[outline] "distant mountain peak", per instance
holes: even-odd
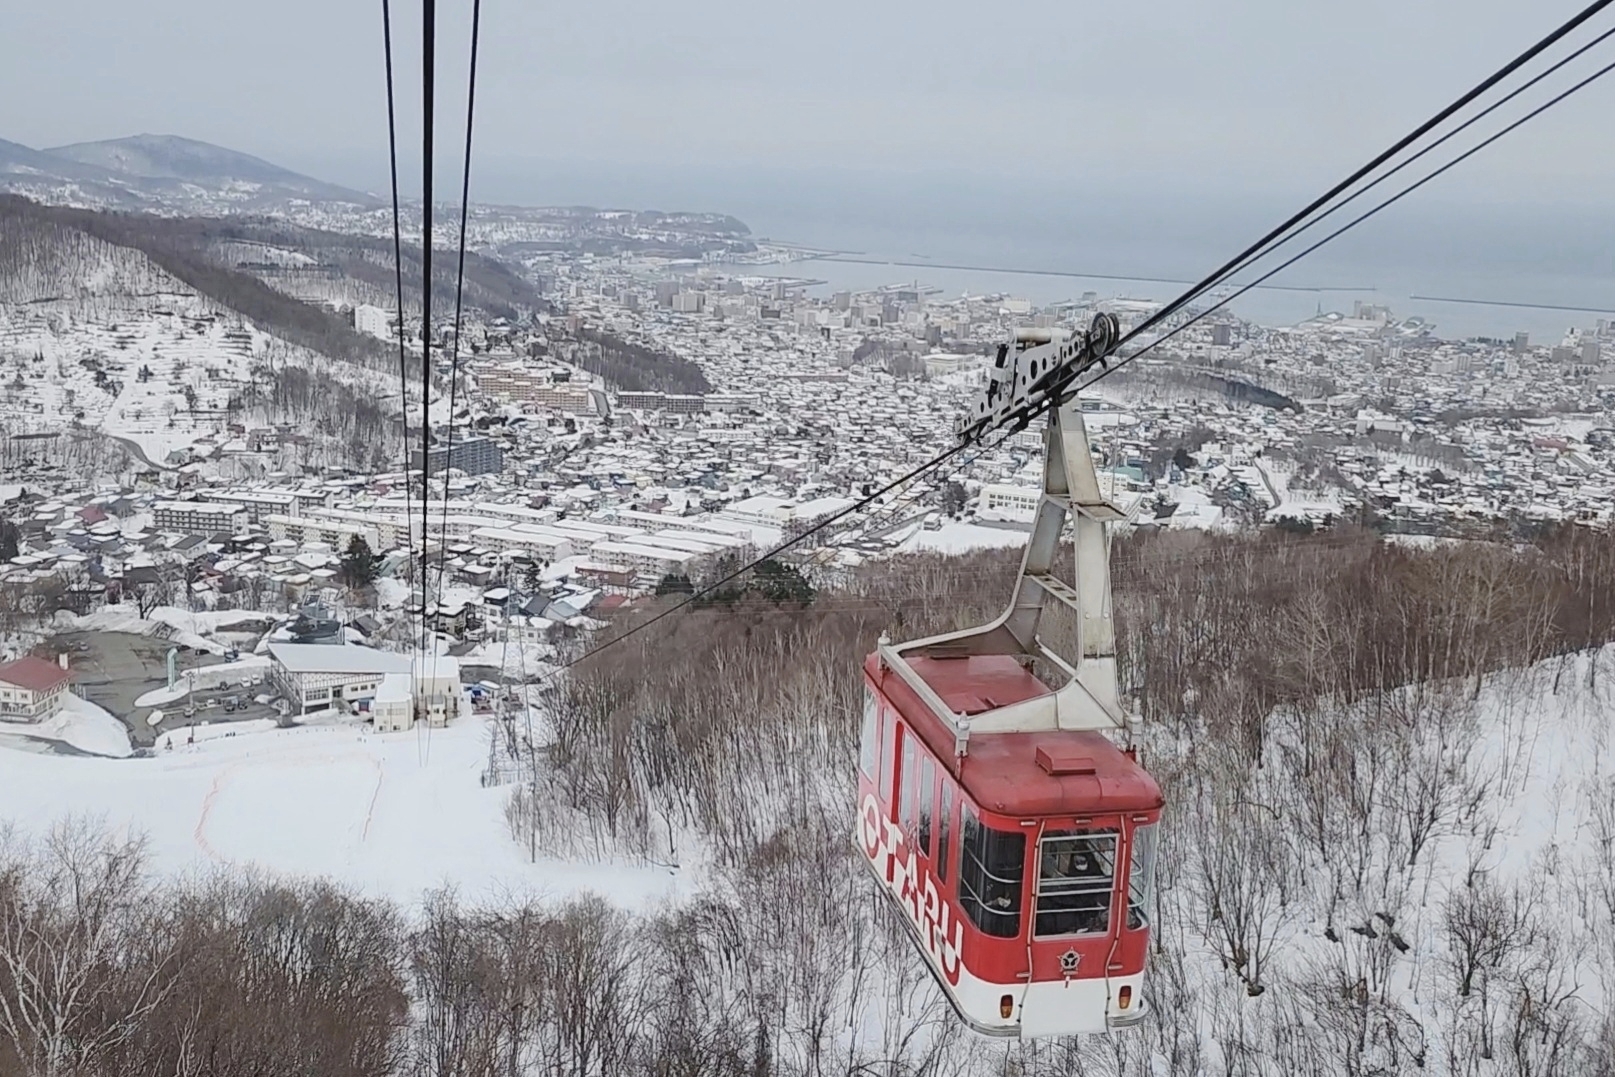
[[[374,201],[369,195],[297,173],[253,155],[177,135],[144,133],[122,138],[65,145],[44,150],[47,154],[134,177],[183,181],[202,185],[250,183],[277,187],[313,199],[364,204]]]
[[[202,141],[169,134],[142,133],[121,138],[71,144],[40,150],[0,139],[0,188],[49,201],[130,209],[168,208],[201,213],[260,211],[293,200],[371,205],[380,203],[374,196],[303,175],[258,157]]]

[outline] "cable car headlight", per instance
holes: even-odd
[[[1129,1008],[1132,996],[1132,989],[1130,985],[1124,985],[1119,989],[1118,996],[1118,1002],[1119,1008],[1124,1010]]]
[[[1003,994],[1000,1000],[1000,1014],[1001,1018],[1007,1020],[1011,1018],[1013,1013],[1013,996],[1010,994]]]

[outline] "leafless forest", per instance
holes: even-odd
[[[1609,658],[1595,650],[1615,635],[1615,539],[1570,529],[1529,546],[1404,547],[1344,532],[1305,539],[1174,534],[1117,544],[1114,587],[1126,689],[1146,719],[1145,759],[1168,793],[1149,1026],[1109,1040],[1004,1045],[962,1033],[855,859],[849,836],[859,662],[882,629],[903,637],[976,621],[1001,604],[1014,569],[1011,554],[909,559],[869,569],[798,610],[755,605],[671,617],[584,666],[546,700],[545,748],[509,803],[513,837],[542,855],[615,856],[675,864],[705,880],[697,900],[636,916],[597,900],[469,903],[439,892],[406,909],[375,903],[315,880],[150,878],[136,842],[82,823],[8,841],[0,871],[0,1073],[573,1075],[1368,1074],[1615,1075],[1615,832],[1615,766],[1594,767],[1586,787],[1555,791],[1556,811],[1576,813],[1578,844],[1525,854],[1503,807],[1531,791],[1534,742],[1586,722],[1585,754],[1607,756]]]

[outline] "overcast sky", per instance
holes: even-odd
[[[1290,0],[963,3],[956,0],[829,0],[800,4],[700,0],[678,4],[615,0],[560,4],[490,0],[485,6],[478,141],[489,162],[522,157],[684,167],[1003,171],[1033,169],[1074,177],[1117,175],[1241,186],[1312,186],[1364,157],[1576,9],[1582,0],[1364,0],[1348,5]],[[0,42],[0,136],[38,146],[146,131],[189,135],[360,183],[385,173],[380,3],[319,0],[232,3],[228,0],[36,0],[11,6]],[[1474,171],[1472,185],[1511,194],[1534,182],[1585,193],[1615,177],[1606,122],[1615,93],[1598,88]],[[462,110],[468,1],[440,3],[440,109],[445,121]],[[419,5],[399,0],[394,13],[410,145],[418,115]],[[443,122],[444,139],[456,137],[459,122]]]
[[[484,6],[474,199],[725,210],[799,237],[905,220],[930,206],[929,229],[1005,230],[1005,216],[1066,217],[1087,236],[1108,229],[1130,244],[1150,220],[1162,242],[1225,226],[1205,206],[1247,207],[1253,225],[1327,186],[1582,6],[1583,0],[1362,0],[1350,6],[1309,0],[1134,0],[1101,4],[1079,0],[819,0],[815,3],[489,0]],[[38,147],[145,132],[182,134],[245,151],[327,179],[380,191],[387,181],[380,0],[140,0],[15,0],[0,45],[0,136]],[[1614,75],[1421,194],[1416,212],[1473,203],[1528,215],[1536,207],[1607,206],[1615,177]],[[439,36],[439,191],[455,192],[470,1],[443,0]],[[395,0],[407,187],[416,187],[419,107],[419,1]],[[1178,259],[1146,250],[1138,264],[1164,266]],[[1459,227],[1456,241],[1500,245]],[[1582,259],[1610,261],[1602,243]],[[1567,243],[1591,231],[1571,221]]]

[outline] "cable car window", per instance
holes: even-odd
[[[914,841],[917,829],[916,797],[918,773],[916,763],[916,743],[911,729],[905,726],[902,731],[903,748],[900,779],[901,789],[898,820],[907,841]]]
[[[863,773],[872,779],[877,776],[879,753],[879,721],[880,711],[878,702],[873,692],[866,688],[860,748],[860,767]]]
[[[1037,890],[1035,932],[1037,936],[1081,934],[1104,934],[1109,928],[1118,836],[1115,832],[1083,831],[1047,831],[1040,844],[1040,866]]]
[[[1128,928],[1135,930],[1148,926],[1153,902],[1154,877],[1157,846],[1157,824],[1148,824],[1136,827],[1133,831],[1129,873],[1129,891]]]
[[[1025,835],[1022,831],[1004,832],[983,825],[967,803],[962,809],[959,901],[966,915],[982,932],[997,937],[1012,938],[1020,935],[1020,914],[1025,852]]]
[[[946,881],[949,865],[952,803],[952,787],[944,777],[940,791],[940,806],[938,824],[938,839],[936,855],[936,871],[939,880]]]
[[[883,811],[890,811],[894,798],[894,782],[897,762],[895,741],[900,723],[893,719],[880,722],[880,796]]]
[[[919,847],[922,853],[929,858],[932,850],[931,841],[933,818],[933,806],[935,794],[935,772],[933,760],[928,754],[921,757],[917,792],[919,817],[917,834]]]

